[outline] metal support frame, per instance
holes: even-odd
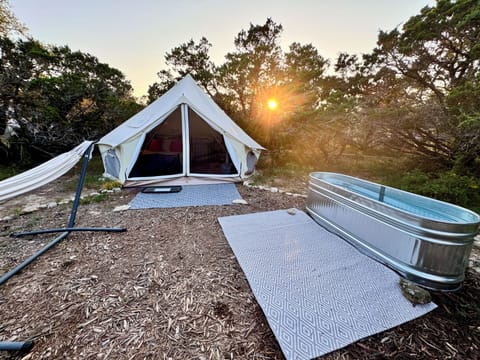
[[[92,143],[83,154],[83,162],[74,200],[67,227],[63,228],[58,228],[18,233],[12,233],[11,236],[18,237],[42,234],[61,232],[57,237],[46,245],[36,253],[14,268],[5,274],[0,279],[0,287],[12,277],[44,253],[68,236],[71,232],[80,231],[94,231],[117,232],[122,232],[126,231],[126,228],[78,228],[74,227],[77,212],[80,201],[88,163],[90,159],[94,144]],[[24,351],[28,350],[33,346],[33,342],[29,341],[23,342],[0,342],[0,350],[13,351]]]
[[[33,346],[33,342],[31,341],[27,341],[23,342],[0,342],[0,350],[13,351],[29,351]]]

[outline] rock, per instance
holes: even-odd
[[[127,203],[127,205],[123,205],[117,206],[113,209],[113,213],[114,212],[124,211],[130,209],[130,207]]]
[[[291,208],[287,210],[287,213],[291,215],[296,215],[296,209],[292,208]]]
[[[112,190],[114,193],[122,191],[121,190],[121,188],[117,187],[113,188]]]
[[[246,200],[242,199],[236,199],[231,202],[234,204],[239,204],[248,205],[248,202]]]
[[[46,204],[47,209],[48,208],[52,208],[57,207],[58,203],[57,205],[57,202],[50,202]]]
[[[477,235],[474,239],[474,240],[473,246],[475,247],[479,247],[480,249],[480,235]]]
[[[420,304],[426,304],[432,301],[431,296],[429,291],[420,287],[412,282],[402,278],[401,277],[399,282],[402,293],[405,298],[411,302],[413,306]]]
[[[26,214],[31,213],[37,211],[41,208],[41,205],[39,204],[32,204],[25,206],[21,211],[22,214]]]
[[[14,219],[14,217],[12,216],[6,216],[1,219],[0,220],[1,221],[9,221]]]
[[[275,193],[279,192],[279,189],[276,187],[271,187],[270,190],[270,192]]]
[[[98,196],[101,194],[98,192],[91,192],[91,193],[86,196],[89,197],[93,197]]]

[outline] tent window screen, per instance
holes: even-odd
[[[130,173],[130,177],[146,177],[183,174],[183,166],[182,162],[183,156],[182,131],[182,120],[180,106],[175,111],[166,118],[163,122],[147,133],[140,153],[136,162]]]
[[[233,163],[227,150],[222,134],[218,132],[211,127],[197,114],[189,108],[188,113],[188,118],[190,149],[190,172],[196,174],[209,174],[226,175],[237,174],[238,172]]]
[[[120,163],[118,157],[117,157],[114,149],[109,149],[106,154],[104,159],[106,172],[107,173],[116,178],[120,177],[119,176],[120,168]]]

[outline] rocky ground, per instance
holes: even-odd
[[[0,353],[2,359],[86,358],[100,359],[283,359],[280,349],[218,224],[217,217],[271,210],[305,207],[305,198],[238,185],[238,190],[249,205],[241,205],[114,211],[116,207],[127,204],[134,197],[134,191],[111,192],[100,198],[94,194],[79,207],[77,226],[127,227],[126,233],[74,233],[0,287],[0,341],[34,340],[35,345],[28,354]],[[477,359],[480,353],[480,273],[478,269],[479,249],[475,246],[463,289],[455,293],[434,293],[433,298],[439,307],[425,316],[396,328],[368,338],[325,356],[324,359]],[[64,226],[68,219],[71,204],[61,202],[73,194],[59,192],[55,183],[36,192],[37,198],[23,196],[0,205],[0,276],[53,239],[53,235],[22,239],[9,238],[13,231]],[[24,211],[26,206],[35,202],[41,205],[39,210],[31,212]]]

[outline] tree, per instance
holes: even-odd
[[[162,70],[157,74],[160,80],[149,87],[149,103],[155,100],[170,88],[179,80],[190,73],[195,79],[205,90],[209,95],[213,96],[217,93],[215,78],[216,69],[214,63],[210,60],[209,51],[212,46],[205,37],[202,37],[197,45],[192,39],[186,43],[180,45],[174,48],[165,55],[166,64],[171,68],[168,70]]]
[[[7,0],[0,0],[0,36],[9,36],[15,34],[25,35],[27,30],[26,26],[19,21],[12,12],[10,8],[9,1]]]
[[[283,29],[282,25],[276,23],[270,18],[262,25],[255,25],[251,24],[248,30],[241,30],[234,39],[235,51],[225,54],[226,62],[219,69],[219,83],[229,96],[234,100],[240,115],[248,125],[255,117],[257,95],[266,89],[268,89],[280,83],[281,75],[282,51],[279,44],[280,35]]]
[[[121,72],[102,63],[92,55],[79,52],[73,52],[67,47],[45,46],[34,40],[21,40],[13,41],[5,37],[0,39],[0,127],[1,139],[0,150],[6,155],[1,158],[2,163],[25,163],[41,161],[73,147],[84,139],[94,139],[101,136],[137,111],[138,107],[131,96],[131,87]]]
[[[349,119],[347,127],[350,142],[363,151],[384,146],[383,149],[421,157],[429,162],[450,168],[459,158],[473,166],[479,155],[478,147],[472,145],[477,136],[471,134],[480,128],[473,125],[478,113],[477,102],[467,95],[476,93],[480,68],[480,2],[473,0],[438,0],[435,6],[423,8],[419,14],[410,18],[402,27],[387,32],[381,31],[378,37],[377,46],[371,54],[364,55],[362,59],[346,54],[340,54],[335,67],[338,75],[331,77],[327,83],[327,108],[337,107]],[[470,139],[469,146],[465,146],[465,139]]]
[[[412,116],[401,119],[396,125],[401,131],[391,130],[399,135],[405,143],[410,145],[409,151],[418,153],[449,165],[458,157],[465,134],[464,128],[460,126],[463,110],[459,113],[460,107],[446,101],[449,97],[474,79],[478,78],[480,71],[480,3],[475,0],[438,0],[436,6],[423,8],[419,14],[410,18],[400,30],[379,33],[378,45],[373,54],[376,64],[394,70],[398,77],[403,78],[407,89],[405,97],[414,98],[414,103],[409,103],[415,108]],[[470,158],[478,155],[470,154]]]
[[[296,108],[300,105],[304,105],[311,110],[315,110],[321,103],[324,78],[325,72],[328,66],[328,61],[321,56],[316,48],[311,44],[303,45],[294,41],[289,48],[289,52],[285,54],[285,63],[286,81],[291,89],[302,99],[297,101]]]

